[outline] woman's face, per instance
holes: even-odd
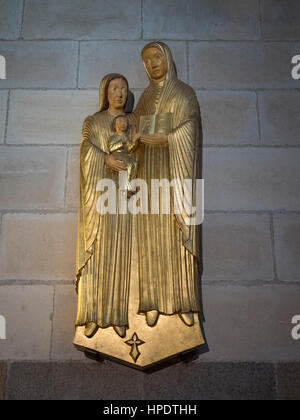
[[[128,92],[127,85],[124,79],[120,78],[118,78],[113,80],[109,83],[108,92],[108,96],[109,108],[117,110],[123,110],[124,107],[127,99],[127,94]]]
[[[167,61],[165,55],[158,49],[154,47],[150,47],[144,51],[142,58],[145,64],[147,70],[151,78],[157,81],[160,81],[164,79],[166,75],[167,71]]]

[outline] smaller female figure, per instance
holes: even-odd
[[[128,326],[128,305],[131,259],[131,238],[132,232],[131,221],[131,214],[121,214],[117,206],[115,214],[107,213],[102,215],[97,211],[96,204],[99,194],[97,190],[97,182],[104,178],[113,180],[116,185],[118,180],[118,172],[127,170],[127,166],[123,162],[119,154],[110,153],[109,146],[109,140],[113,134],[112,125],[114,118],[121,114],[125,114],[128,101],[128,83],[125,77],[119,74],[108,74],[102,80],[100,86],[100,111],[85,119],[83,126],[80,153],[80,199],[78,225],[77,256],[77,274],[78,308],[76,326],[85,326],[85,336],[91,338],[99,328],[113,327],[118,336],[125,337]]]

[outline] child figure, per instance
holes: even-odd
[[[112,124],[113,131],[116,132],[110,136],[108,143],[109,153],[113,154],[126,165],[127,169],[127,180],[125,188],[128,196],[134,194],[135,190],[131,184],[131,180],[135,178],[137,173],[138,162],[130,154],[137,148],[140,135],[136,134],[131,141],[129,136],[130,128],[128,119],[126,114],[122,114],[115,117]]]

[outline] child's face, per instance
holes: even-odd
[[[119,134],[120,133],[126,132],[126,131],[128,127],[128,122],[126,118],[124,117],[119,117],[121,118],[117,118],[116,123],[116,130]]]

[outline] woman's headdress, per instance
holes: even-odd
[[[99,91],[99,97],[100,107],[99,112],[107,110],[109,106],[108,99],[108,89],[109,85],[112,80],[121,78],[125,81],[127,85],[128,91],[127,99],[124,107],[126,112],[131,112],[133,108],[134,102],[134,98],[133,93],[129,91],[128,82],[126,78],[122,75],[117,73],[110,73],[103,77],[100,84]]]
[[[143,54],[147,49],[151,48],[155,48],[159,49],[166,58],[167,62],[167,69],[168,67],[166,78],[167,81],[175,77],[177,78],[177,72],[175,63],[174,63],[171,51],[168,46],[164,43],[160,41],[156,41],[158,42],[151,42],[144,46],[144,47],[141,53],[143,59]],[[147,74],[150,80],[151,80],[151,78],[148,72],[145,64],[143,60],[143,63]]]

